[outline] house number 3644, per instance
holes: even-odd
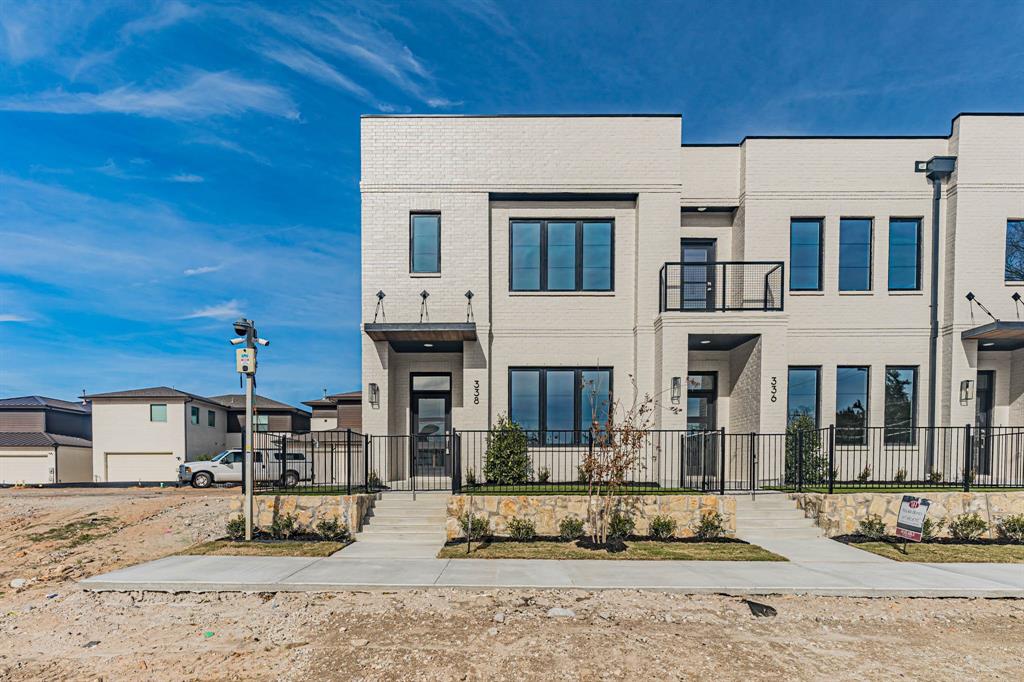
[[[770,402],[774,403],[777,402],[778,398],[777,394],[778,390],[777,385],[777,377],[773,375],[770,379]]]
[[[480,399],[480,384],[479,380],[474,380],[473,388],[474,392],[473,398],[473,402],[475,405],[479,405]]]

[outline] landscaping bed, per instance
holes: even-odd
[[[343,542],[301,539],[278,540],[268,539],[257,539],[250,542],[219,539],[192,546],[178,553],[182,555],[235,556],[266,556],[325,557],[333,554],[347,546],[351,541]]]
[[[608,546],[596,546],[588,540],[564,541],[558,538],[538,538],[526,542],[494,538],[473,543],[468,554],[465,540],[449,542],[438,554],[438,558],[449,559],[469,558],[484,559],[578,559],[601,560],[686,560],[709,561],[787,561],[784,557],[772,553],[756,545],[729,538],[702,540],[693,538],[660,540],[641,538],[630,538],[620,543]]]
[[[951,538],[937,538],[927,542],[915,543],[906,543],[905,550],[903,541],[894,538],[886,540],[872,539],[859,535],[847,535],[833,538],[850,546],[876,554],[895,561],[930,563],[1024,563],[1024,545],[994,540],[982,540],[964,541]]]
[[[458,494],[465,495],[500,495],[523,496],[546,495],[589,495],[588,483],[569,482],[551,483],[536,483],[526,482],[506,485],[498,484],[490,484],[464,485]],[[689,488],[677,488],[661,487],[656,484],[632,484],[626,483],[619,494],[623,496],[638,495],[697,495],[714,494]]]

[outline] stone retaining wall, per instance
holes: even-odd
[[[322,519],[336,519],[346,524],[352,533],[358,532],[368,511],[372,508],[377,495],[365,494],[350,495],[254,495],[254,526],[265,528],[269,528],[273,521],[275,514],[293,514],[300,529],[304,530],[311,529]],[[231,518],[242,513],[244,500],[241,495],[231,500],[230,511]]]
[[[831,495],[820,493],[798,493],[791,495],[808,518],[812,518],[828,537],[857,533],[861,520],[872,514],[881,517],[889,533],[894,532],[903,493],[864,492]],[[946,527],[940,535],[948,535],[948,522],[960,514],[976,512],[990,524],[986,537],[995,538],[997,534],[995,526],[1005,516],[1024,513],[1024,492],[980,492],[974,493],[933,491],[933,492],[910,493],[931,500],[928,516],[933,519],[947,519]]]
[[[586,496],[574,495],[502,496],[490,495],[472,496],[472,513],[488,517],[491,533],[498,536],[506,535],[508,521],[514,517],[533,520],[538,536],[556,536],[559,532],[559,524],[563,518],[574,516],[586,521],[588,500]],[[657,515],[669,516],[677,521],[677,537],[693,536],[692,527],[696,525],[704,512],[720,512],[728,536],[735,535],[735,498],[710,495],[638,495],[619,498],[623,508],[630,511],[636,523],[636,534],[647,535],[650,518]],[[468,509],[470,497],[465,495],[453,495],[448,502],[446,529],[448,540],[463,536],[458,518]]]

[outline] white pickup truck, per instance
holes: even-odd
[[[188,461],[179,466],[178,476],[179,482],[191,484],[194,488],[206,488],[215,483],[241,483],[243,479],[244,461],[244,452],[240,449],[228,449],[208,460]],[[302,481],[312,481],[312,464],[304,454],[296,452],[275,452],[266,457],[263,451],[254,451],[253,456],[256,481],[277,482],[286,487],[294,487]]]

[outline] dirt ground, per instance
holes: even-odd
[[[602,592],[525,590],[362,592],[327,594],[93,594],[77,588],[76,579],[164,555],[222,534],[228,491],[0,491],[0,679],[166,680],[309,679],[367,680],[642,679],[746,679],[785,676],[796,679],[875,679],[925,676],[931,679],[1020,679],[1024,658],[1024,601],[766,597],[757,600],[774,607],[778,615],[757,617],[742,599],[720,596],[690,596],[622,590]],[[9,584],[20,579],[30,581],[17,589]]]

